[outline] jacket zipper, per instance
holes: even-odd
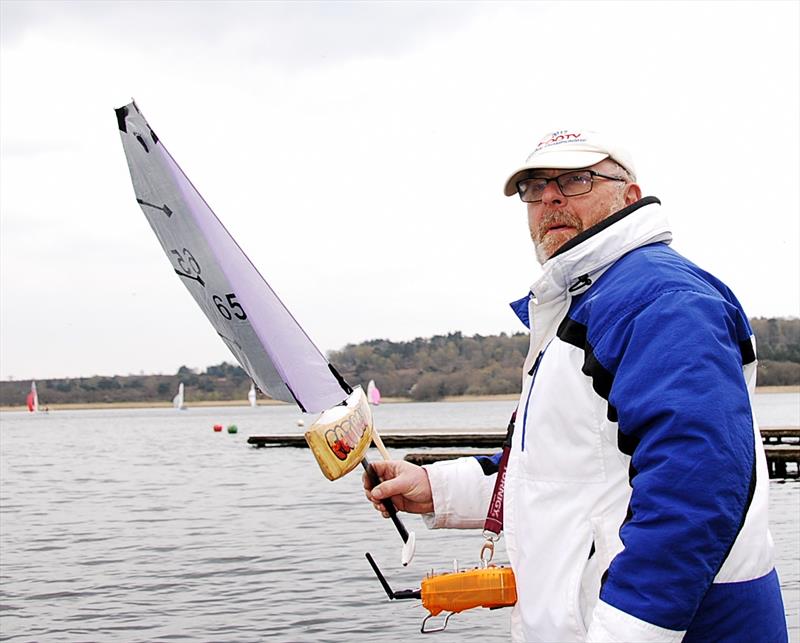
[[[525,451],[525,441],[527,422],[527,416],[531,398],[531,394],[534,386],[536,377],[542,358],[550,343],[549,341],[548,343],[539,353],[529,373],[531,380],[525,406],[523,417],[523,421],[521,441],[521,450]]]

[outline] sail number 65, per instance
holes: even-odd
[[[237,302],[235,293],[230,293],[225,296],[227,301],[227,305],[219,295],[214,295],[212,298],[220,314],[227,320],[231,320],[234,316],[241,320],[247,319],[247,316],[241,305]]]

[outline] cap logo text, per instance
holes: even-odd
[[[581,140],[582,136],[582,132],[569,132],[565,130],[554,132],[544,137],[537,146],[536,151],[542,147],[556,144]]]

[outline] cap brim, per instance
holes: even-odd
[[[577,169],[590,167],[609,157],[608,153],[597,152],[560,150],[551,152],[545,152],[537,154],[526,164],[510,175],[505,184],[504,192],[505,196],[512,196],[517,193],[516,185],[530,169]]]

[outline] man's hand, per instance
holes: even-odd
[[[434,509],[431,489],[427,474],[424,468],[405,461],[373,461],[371,464],[382,483],[373,488],[366,472],[362,475],[362,480],[366,497],[385,518],[390,517],[380,500],[389,497],[398,510],[413,513],[431,513]]]

